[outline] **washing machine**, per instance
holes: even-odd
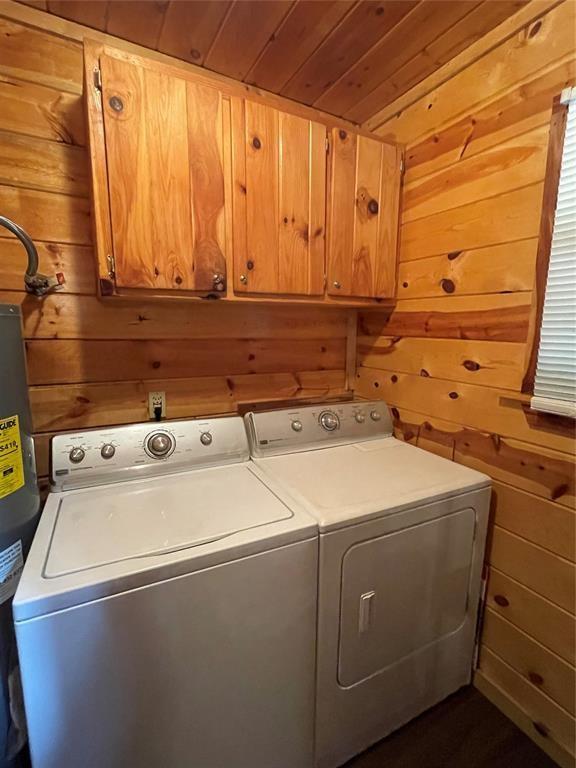
[[[48,497],[13,603],[33,768],[232,768],[311,768],[313,763],[318,541],[316,521],[295,505],[282,502],[280,490],[250,461],[243,419],[233,418],[151,423],[56,436],[52,443],[52,491]]]
[[[390,414],[384,401],[298,407],[275,411],[250,413],[245,416],[254,464],[282,487],[290,500],[318,520],[320,535],[316,733],[316,767],[335,768],[471,680],[490,494],[489,477],[393,438]]]

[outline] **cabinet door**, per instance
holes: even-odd
[[[234,288],[236,292],[279,294],[318,295],[324,292],[326,131],[320,124],[276,110],[258,103],[233,98],[232,111],[233,171],[234,175],[233,196]]]
[[[394,297],[395,293],[401,156],[399,148],[376,140],[353,134],[341,129],[333,129],[331,144],[331,173],[329,213],[327,292],[334,296],[377,298]]]
[[[140,66],[105,54],[100,60],[102,80],[104,128],[115,280],[118,288],[173,289],[195,291],[210,291],[225,283],[225,208],[222,153],[223,137],[222,98],[218,91],[168,74],[163,70]]]

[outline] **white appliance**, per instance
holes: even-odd
[[[387,406],[382,401],[299,408],[248,414],[246,418],[254,464],[281,485],[296,505],[302,506],[318,521],[320,533],[319,600],[317,679],[316,761],[318,768],[336,767],[471,680],[490,492],[488,477],[395,439]]]
[[[250,461],[243,421],[237,417],[138,425],[56,436],[52,445],[52,492],[49,496],[13,604],[34,768],[293,768],[311,768],[313,746],[318,538],[316,522],[296,506],[283,503],[275,485]]]

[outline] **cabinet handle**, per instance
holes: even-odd
[[[225,291],[225,279],[224,275],[216,272],[213,276],[213,286],[216,291]]]
[[[240,277],[240,282],[243,284],[247,284],[248,280],[247,276],[245,274],[241,274]]]
[[[378,213],[379,209],[378,201],[375,199],[371,199],[368,204],[368,208],[369,212],[375,215]]]
[[[337,289],[340,289],[341,287],[341,283],[338,281],[334,281],[333,283],[333,287]]]

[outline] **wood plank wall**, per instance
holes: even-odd
[[[64,290],[41,300],[23,293],[24,249],[6,230],[0,229],[0,302],[19,303],[23,308],[33,422],[37,438],[39,474],[47,475],[48,439],[54,432],[147,420],[147,391],[165,390],[169,418],[234,412],[239,403],[291,398],[325,398],[345,391],[346,341],[349,311],[279,306],[229,306],[169,301],[99,300],[96,295],[89,194],[89,174],[82,104],[82,44],[0,17],[0,212],[25,227],[38,245],[42,272],[64,271],[67,280]]]
[[[519,396],[529,343],[536,246],[552,97],[575,79],[572,2],[565,2],[415,102],[377,131],[408,144],[398,305],[394,313],[364,312],[359,321],[357,393],[387,399],[393,407],[398,437],[492,475],[495,489],[489,562],[491,570],[478,685],[561,764],[569,766],[574,724],[574,472],[572,436],[565,424],[526,413]],[[240,401],[293,397],[321,398],[344,391],[348,316],[339,310],[279,307],[191,305],[181,302],[98,301],[95,290],[85,138],[81,99],[81,44],[4,18],[0,22],[0,210],[28,229],[39,245],[42,272],[65,271],[66,290],[42,301],[22,294],[23,250],[8,234],[0,230],[0,300],[22,304],[40,473],[46,474],[48,437],[54,432],[145,419],[147,390],[166,389],[170,417],[234,411]]]
[[[576,81],[574,2],[564,2],[391,118],[376,132],[407,144],[397,308],[391,313],[364,313],[359,319],[357,390],[363,397],[384,397],[393,407],[397,435],[406,441],[492,475],[494,482],[491,536],[488,551],[490,575],[477,685],[562,765],[573,765],[575,689],[574,589],[575,581],[574,445],[571,424],[530,413],[520,393],[531,340],[532,294],[552,101],[562,88]]]

